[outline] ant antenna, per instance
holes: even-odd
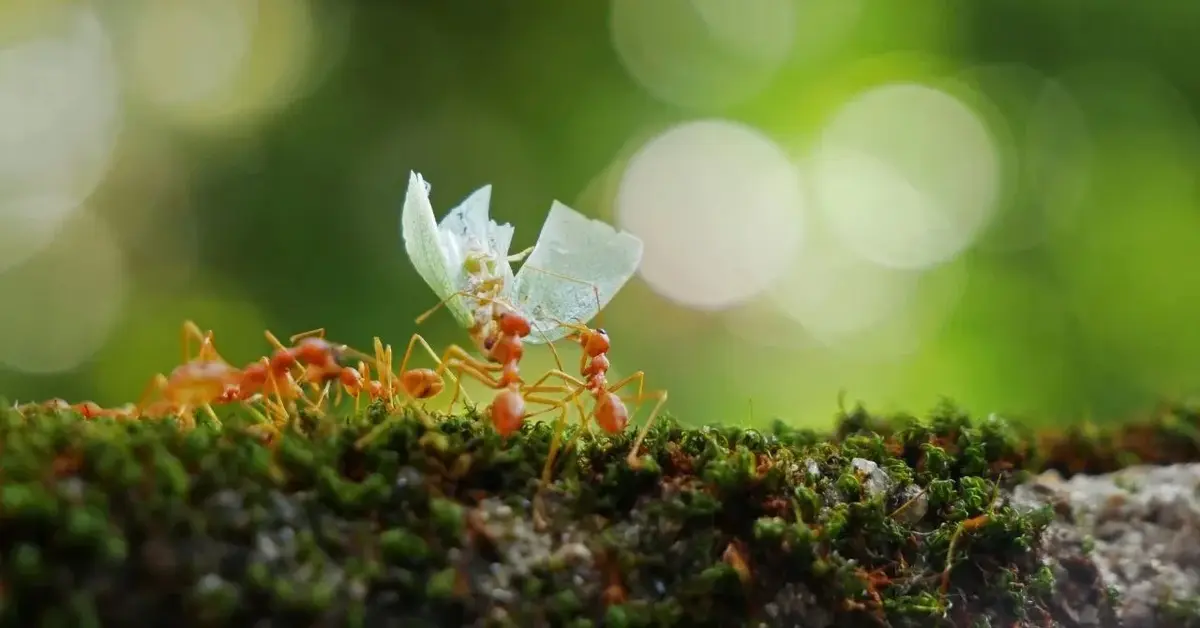
[[[551,271],[535,266],[530,266],[522,265],[522,269],[527,267],[534,271],[576,283],[589,286],[592,290],[595,301],[596,310],[595,319],[599,328],[603,319],[599,289],[595,283],[586,281]],[[579,331],[583,331],[587,329],[585,321],[578,323],[569,323],[552,318],[555,322],[561,326],[566,327]]]
[[[505,301],[498,297],[483,296],[472,293],[465,290],[460,290],[452,293],[439,301],[436,305],[419,315],[415,320],[416,324],[420,325],[428,318],[438,310],[444,306],[448,305],[449,301],[457,297],[476,299],[477,301],[484,302],[498,303],[505,305],[511,309],[515,309]]]
[[[416,324],[420,325],[435,312],[442,307],[448,304],[449,301],[455,297],[464,295],[464,291],[456,291],[440,301],[434,306],[418,316],[415,320]]]

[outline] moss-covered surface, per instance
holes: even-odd
[[[400,420],[362,452],[353,443],[384,416],[378,405],[360,416],[302,422],[268,445],[246,428],[254,421],[236,414],[181,432],[174,421],[85,420],[65,412],[24,417],[10,410],[0,412],[0,626],[223,625],[370,626],[707,626],[788,625],[903,626],[1056,625],[1053,575],[1039,560],[1040,534],[1053,515],[1048,509],[1022,515],[997,496],[1032,470],[1096,471],[1133,460],[1119,451],[1126,437],[1165,445],[1133,452],[1199,460],[1196,441],[1179,438],[1197,423],[1191,410],[1174,408],[1149,428],[1038,437],[996,417],[973,422],[947,404],[923,422],[901,416],[884,421],[857,410],[842,416],[835,434],[789,429],[687,428],[665,419],[647,438],[648,463],[638,471],[624,464],[632,436],[587,438],[560,462],[547,502],[548,526],[535,530],[529,507],[550,439],[550,426],[534,422],[505,442],[475,416],[445,418],[431,434],[417,420]],[[1180,604],[1178,626],[1194,617]]]

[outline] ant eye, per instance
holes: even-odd
[[[607,332],[602,328],[599,328],[595,330],[597,334],[607,336]]]
[[[485,349],[490,350],[494,347],[495,343],[495,338],[490,337],[485,339],[484,346]]]

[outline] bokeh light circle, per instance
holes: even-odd
[[[801,243],[803,232],[803,198],[799,174],[781,148],[767,136],[745,125],[721,120],[705,120],[681,124],[654,138],[629,160],[615,198],[615,214],[619,225],[642,238],[646,246],[640,274],[660,295],[694,308],[716,310],[730,307],[751,298],[768,287],[787,267]]]
[[[113,233],[104,222],[89,211],[77,212],[49,245],[32,258],[0,275],[0,302],[6,305],[0,309],[0,363],[15,370],[40,374],[62,372],[78,367],[90,358],[103,346],[120,315],[128,294],[124,260]]]
[[[917,285],[920,272],[879,265],[856,255],[831,238],[811,238],[796,262],[768,293],[771,301],[782,313],[799,324],[821,345],[833,346],[904,313],[910,307]]]
[[[128,29],[122,38],[126,60],[131,67],[132,90],[160,114],[174,123],[202,129],[237,128],[302,96],[318,40],[318,29],[309,0],[217,0],[195,3],[137,0],[137,9],[127,13],[131,18],[124,26]]]
[[[99,184],[108,168],[120,128],[119,83],[109,38],[96,14],[84,5],[58,8],[50,18],[36,21],[43,30],[0,51],[0,272],[26,260],[49,243],[63,224]]]
[[[147,100],[160,107],[178,107],[193,106],[219,95],[238,72],[249,52],[259,5],[258,0],[209,0],[202,3],[174,2],[144,2],[136,14],[133,30],[131,64],[138,86]]]
[[[999,159],[994,141],[978,115],[952,95],[928,86],[913,84],[891,84],[868,90],[846,104],[823,130],[811,164],[817,203],[833,234],[858,255],[881,265],[909,269],[926,268],[949,260],[970,245],[992,216],[1000,183]]]
[[[960,75],[962,81],[987,97],[990,108],[984,112],[989,128],[999,147],[1005,185],[1000,195],[994,218],[975,244],[980,249],[996,251],[1018,251],[1041,245],[1052,235],[1071,227],[1078,217],[1081,201],[1090,175],[1091,141],[1081,110],[1073,95],[1059,82],[1026,65],[1011,63],[972,66]]]
[[[610,27],[614,47],[624,67],[640,85],[655,97],[671,104],[688,107],[725,107],[754,96],[765,87],[785,60],[792,47],[797,23],[795,0],[758,0],[748,3],[737,0],[611,0]]]

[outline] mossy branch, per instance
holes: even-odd
[[[551,529],[535,529],[529,506],[552,438],[550,426],[534,422],[505,442],[474,415],[441,418],[431,432],[417,419],[398,420],[363,451],[353,443],[386,418],[382,406],[320,420],[304,416],[269,444],[250,428],[257,420],[234,408],[215,425],[182,431],[175,421],[86,420],[71,412],[0,413],[0,624],[248,626],[265,619],[298,625],[729,626],[749,625],[898,626],[1038,625],[1054,621],[1054,576],[1041,560],[1042,533],[1054,515],[1048,508],[1025,513],[1007,502],[1007,489],[1030,472],[1051,468],[1073,471],[1107,470],[1134,455],[1199,460],[1196,442],[1178,437],[1198,423],[1191,409],[1171,407],[1161,420],[1112,432],[1038,435],[994,416],[975,423],[947,403],[926,420],[873,417],[860,407],[843,415],[832,435],[777,425],[767,432],[730,427],[686,428],[667,418],[646,438],[647,464],[634,470],[625,463],[631,436],[582,438],[577,449],[562,457],[546,499]]]

